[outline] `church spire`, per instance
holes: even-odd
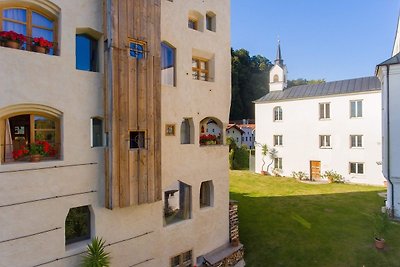
[[[281,51],[280,45],[280,41],[278,38],[278,44],[276,57],[275,61],[275,65],[283,66],[283,61]]]

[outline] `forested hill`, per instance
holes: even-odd
[[[253,119],[255,118],[253,101],[260,98],[269,92],[269,72],[273,65],[268,59],[261,55],[251,56],[247,50],[243,49],[235,50],[231,49],[231,57],[232,71],[231,75],[232,83],[232,96],[230,114],[230,121],[245,119]],[[294,80],[288,80],[288,87],[305,84],[322,83],[326,81],[324,79],[316,80],[308,80],[301,78]]]

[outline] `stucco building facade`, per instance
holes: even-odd
[[[98,236],[103,238],[111,255],[111,266],[200,266],[217,249],[230,243],[229,216],[228,147],[223,144],[224,136],[211,145],[200,144],[202,126],[211,120],[216,123],[223,134],[228,121],[230,102],[230,1],[139,0],[135,1],[118,0],[54,1],[41,0],[7,1],[0,0],[0,32],[13,31],[24,36],[17,47],[10,48],[6,34],[0,37],[2,63],[0,67],[1,90],[0,105],[0,259],[0,266],[78,266],[80,258],[91,238]],[[33,144],[41,146],[42,156],[40,162],[31,162],[29,153],[33,154]],[[37,52],[35,38],[43,37],[49,42],[44,53]]]
[[[261,172],[262,163],[261,145],[266,144],[270,149],[275,148],[278,152],[269,171],[286,176],[291,176],[293,172],[303,172],[313,179],[320,179],[325,172],[332,170],[342,175],[346,181],[354,183],[383,185],[384,179],[382,175],[381,158],[380,102],[381,96],[380,82],[374,77],[369,77],[310,85],[304,85],[287,88],[283,82],[286,76],[286,68],[281,57],[280,49],[278,46],[278,55],[270,79],[273,90],[263,97],[255,101],[255,109],[257,130],[256,143],[256,172]],[[271,159],[267,156],[266,161],[270,163]]]

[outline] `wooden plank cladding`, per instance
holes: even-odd
[[[161,91],[160,43],[160,17],[161,7],[160,0],[104,0],[104,18],[106,47],[105,52],[105,101],[106,131],[108,138],[108,146],[105,153],[106,169],[106,207],[111,209],[117,207],[124,207],[160,201],[162,196],[161,185]]]

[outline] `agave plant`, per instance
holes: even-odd
[[[106,248],[105,241],[101,238],[96,237],[92,240],[91,244],[88,244],[86,255],[83,256],[83,260],[82,265],[84,267],[109,267],[110,265],[110,258],[109,253],[105,252],[105,246]]]

